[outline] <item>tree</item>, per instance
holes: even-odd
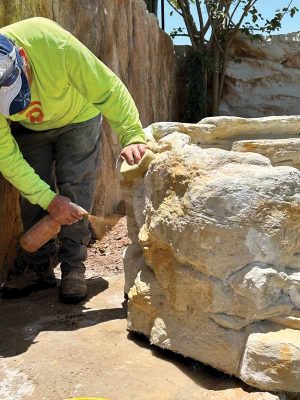
[[[227,65],[231,46],[234,40],[241,31],[245,33],[253,39],[260,37],[259,33],[265,33],[269,34],[281,28],[281,22],[285,15],[289,15],[292,17],[299,11],[297,7],[293,6],[293,0],[287,0],[286,6],[276,11],[271,19],[266,19],[256,7],[257,0],[167,0],[173,9],[172,13],[176,12],[182,17],[185,24],[185,29],[181,28],[175,29],[171,34],[172,37],[179,36],[188,36],[191,41],[193,52],[193,57],[200,62],[199,68],[203,71],[202,81],[201,86],[203,91],[202,95],[206,100],[201,102],[207,104],[207,97],[208,90],[211,90],[211,103],[209,106],[210,110],[202,109],[199,114],[201,117],[208,114],[217,115],[218,113],[220,100],[223,92],[225,75]],[[245,20],[249,14],[253,23],[245,22]],[[197,13],[193,13],[191,7],[195,7]]]

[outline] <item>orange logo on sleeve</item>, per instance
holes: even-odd
[[[37,101],[35,101],[31,103],[30,104],[26,109],[21,111],[19,114],[25,113],[26,118],[32,123],[39,123],[43,121],[44,117],[43,110],[42,112],[41,106],[41,102]]]

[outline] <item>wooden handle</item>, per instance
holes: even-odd
[[[61,225],[54,219],[50,215],[46,215],[48,216],[43,217],[39,222],[32,227],[20,237],[20,244],[23,249],[28,252],[35,252],[42,246],[59,233],[61,229]]]

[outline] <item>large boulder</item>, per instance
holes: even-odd
[[[158,153],[144,178],[132,183],[123,183],[127,205],[129,232],[133,243],[129,247],[124,257],[126,283],[125,288],[129,296],[128,329],[146,335],[153,344],[193,358],[240,378],[251,385],[265,390],[300,391],[300,247],[298,237],[300,225],[300,173],[297,169],[286,166],[273,167],[268,158],[260,154],[231,151],[215,148],[203,149],[189,143],[182,131],[187,132],[184,125],[177,126],[177,132],[167,125],[168,133],[157,140]],[[155,135],[159,134],[157,124],[150,131]]]

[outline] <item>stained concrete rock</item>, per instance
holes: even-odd
[[[241,36],[234,42],[231,48],[231,58],[226,70],[225,88],[220,106],[220,115],[236,115],[242,117],[261,117],[271,115],[299,115],[300,86],[300,58],[299,54],[300,42],[300,32],[280,35],[275,35],[271,38],[261,36],[258,40],[252,41],[245,37]]]
[[[247,118],[224,116],[204,118],[198,124],[171,122],[163,122],[155,123],[146,128],[147,137],[150,142],[157,141],[167,136],[176,132],[182,133],[190,136],[191,142],[203,148],[214,147],[231,150],[234,142],[245,140],[261,140],[286,139],[290,138],[299,140],[300,128],[300,115],[293,116],[283,116],[256,118]],[[294,144],[298,141],[290,142]]]
[[[178,143],[178,133],[175,133],[171,150],[160,153],[152,163],[144,179],[126,187],[130,234],[133,242],[126,255],[125,269],[126,287],[129,297],[128,329],[145,334],[153,344],[196,359],[228,373],[239,377],[248,383],[263,390],[300,391],[299,345],[300,307],[300,268],[298,231],[300,227],[300,173],[297,169],[286,166],[274,167],[268,158],[259,154],[228,151],[216,148],[202,149],[194,145]],[[168,142],[172,142],[172,130],[186,134],[185,125],[167,126],[167,135],[159,133],[158,148],[168,137]],[[268,119],[266,125],[261,122],[262,134],[269,132]],[[289,132],[296,132],[298,121],[296,117]],[[278,135],[284,135],[284,130],[277,129]],[[160,133],[165,128],[161,124]],[[256,134],[260,134],[257,124]]]
[[[246,344],[240,371],[241,377],[246,383],[256,386],[258,385],[266,390],[282,390],[282,381],[285,382],[285,389],[294,392],[299,392],[300,351],[300,330],[283,328],[278,325],[266,324],[262,332],[259,331],[260,327],[252,327],[252,330],[257,332],[250,333]]]
[[[249,152],[253,152],[261,154],[265,156],[270,159],[272,165],[276,166],[285,165],[300,168],[300,139],[290,138],[288,139],[283,139],[269,140],[265,139],[251,140],[244,140],[238,141],[233,143],[232,148],[233,151]]]

